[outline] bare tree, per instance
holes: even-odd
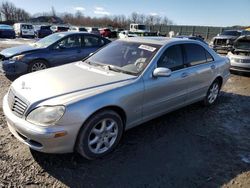
[[[22,10],[24,9],[16,8],[14,4],[7,1],[6,2],[2,2],[1,7],[0,5],[0,10],[1,14],[7,22],[8,21],[25,21],[29,19],[29,15],[26,11]]]
[[[52,6],[51,9],[52,16],[56,17],[56,12],[54,6]]]
[[[136,23],[138,22],[139,15],[137,14],[139,13],[133,12],[131,15],[131,22]]]

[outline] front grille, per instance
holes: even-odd
[[[15,95],[12,90],[10,90],[8,96],[8,103],[10,108],[17,116],[22,117],[24,114],[28,106],[25,102],[18,97],[16,96]]]
[[[217,45],[222,46],[226,46],[227,44],[227,40],[225,39],[215,39],[214,44]]]

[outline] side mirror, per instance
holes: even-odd
[[[156,77],[167,77],[171,76],[172,71],[170,69],[162,67],[160,67],[156,68],[153,72],[153,76]]]

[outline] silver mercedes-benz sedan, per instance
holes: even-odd
[[[230,76],[229,70],[230,64],[229,59],[218,55],[206,45],[198,41],[186,39],[171,39],[155,37],[138,38],[134,37],[115,41],[82,61],[25,75],[14,81],[11,86],[3,101],[3,108],[9,128],[13,135],[34,150],[50,153],[63,153],[77,151],[83,156],[89,159],[99,158],[112,151],[119,143],[124,131],[169,112],[198,101],[203,101],[205,105],[210,105],[215,102],[223,85]]]

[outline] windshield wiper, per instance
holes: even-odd
[[[89,60],[85,60],[84,62],[90,65],[97,66],[102,66],[100,67],[106,66],[108,66],[101,63],[95,62]]]
[[[107,65],[108,69],[116,72],[119,72],[132,75],[136,75],[136,73],[128,71],[125,70],[116,66],[112,65]]]

